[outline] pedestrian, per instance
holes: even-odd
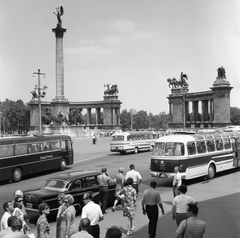
[[[196,204],[188,204],[187,213],[188,219],[182,221],[177,229],[174,237],[177,238],[183,237],[190,238],[202,238],[204,233],[205,233],[206,226],[205,222],[197,218],[198,210],[199,210]]]
[[[179,188],[179,195],[177,196],[173,199],[172,214],[172,218],[177,221],[176,222],[178,227],[182,220],[187,219],[187,210],[188,204],[193,204],[197,205],[197,201],[196,201],[191,197],[184,194],[187,192],[187,188],[185,185],[181,185]]]
[[[36,224],[37,228],[37,238],[49,238],[50,236],[50,226],[47,219],[47,214],[48,216],[50,212],[49,207],[47,203],[41,203],[38,207],[38,211],[40,216],[39,217]]]
[[[7,223],[7,227],[4,229],[0,231],[0,238],[2,238],[6,235],[12,233],[11,224],[12,220],[18,218],[14,216],[10,216],[9,218],[8,216]]]
[[[173,180],[173,195],[175,198],[178,194],[178,189],[180,185],[181,187],[182,181],[181,175],[179,171],[179,166],[175,166],[174,168],[174,172],[175,174]]]
[[[115,210],[115,208],[117,204],[120,200],[121,199],[117,196],[117,192],[121,190],[124,186],[124,177],[123,172],[124,174],[124,170],[122,167],[118,169],[119,173],[117,174],[116,175],[116,181],[115,196],[116,197],[114,203],[113,207],[112,208],[113,213]]]
[[[93,236],[88,233],[88,232],[90,228],[90,220],[88,218],[85,218],[81,219],[79,226],[79,232],[76,233],[71,236],[71,238],[93,238]]]
[[[138,196],[139,189],[140,188],[138,188],[142,181],[142,178],[139,172],[135,170],[135,166],[136,165],[132,164],[130,166],[130,171],[127,172],[125,178],[126,181],[128,178],[132,178],[133,179],[133,183],[132,187],[136,189],[137,194]]]
[[[77,232],[77,230],[75,226],[75,222],[76,210],[74,206],[73,207],[74,200],[73,196],[70,194],[68,194],[63,197],[63,200],[65,207],[66,205],[66,209],[61,215],[61,217],[66,220],[66,225],[65,236],[63,237],[68,238],[72,237],[70,236]]]
[[[11,222],[11,226],[12,232],[4,236],[4,238],[29,238],[29,236],[25,234],[22,234],[21,230],[23,225],[21,220],[18,218],[14,216],[14,218]]]
[[[82,214],[81,217],[82,219],[87,218],[90,220],[90,225],[89,234],[90,234],[95,238],[99,238],[100,236],[100,228],[98,223],[104,218],[103,215],[102,211],[99,205],[93,202],[92,199],[92,193],[90,192],[83,194],[83,198],[84,206],[82,210]]]
[[[133,188],[133,180],[132,178],[128,178],[127,181],[127,186],[123,187],[117,194],[122,200],[124,202],[122,203],[123,209],[123,216],[126,216],[128,219],[128,228],[127,235],[131,235],[135,229],[135,226],[133,226],[133,219],[135,218],[136,206],[135,202],[136,202],[137,197],[137,193],[135,188]]]
[[[101,174],[97,176],[97,179],[99,187],[99,204],[102,210],[102,213],[105,214],[107,213],[105,212],[108,198],[108,187],[110,182],[112,182],[112,180],[110,176],[108,176],[107,170],[106,168],[102,168],[102,172]]]
[[[29,231],[30,231],[30,227],[28,225],[26,221],[27,217],[26,211],[24,206],[23,203],[23,199],[22,195],[16,195],[14,201],[14,210],[12,214],[14,216],[15,216],[21,220],[22,222],[23,227],[22,228],[22,233],[26,234],[28,230]]]
[[[60,193],[57,198],[58,198],[59,206],[57,215],[56,220],[56,238],[65,238],[66,226],[66,221],[65,216],[61,216],[66,209],[66,207],[63,201],[63,199],[65,195],[64,193]]]
[[[112,227],[108,229],[106,233],[105,238],[120,238],[122,237],[122,233],[120,229],[116,227]]]
[[[159,212],[158,209],[158,205],[161,209],[162,215],[164,215],[164,209],[161,200],[160,193],[155,190],[157,185],[156,181],[151,181],[150,184],[150,189],[145,190],[143,194],[142,205],[143,214],[145,215],[147,214],[149,220],[148,229],[149,238],[155,238]]]
[[[97,139],[94,133],[93,138],[93,144],[96,144],[97,140]]]
[[[5,202],[3,205],[3,208],[5,212],[4,213],[1,219],[1,228],[0,230],[3,230],[7,228],[8,226],[8,218],[11,217],[14,210],[14,206],[12,202],[13,201],[7,201],[9,202]]]

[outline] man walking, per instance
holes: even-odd
[[[188,218],[188,219],[182,221],[176,231],[174,238],[179,238],[185,236],[183,237],[192,238],[202,238],[206,228],[206,223],[201,220],[197,218],[198,210],[199,210],[196,204],[188,204],[187,212]]]
[[[179,167],[177,166],[175,166],[174,169],[175,175],[173,181],[173,195],[175,198],[178,194],[178,189],[180,185],[181,187],[182,181],[181,175],[179,171]]]
[[[126,181],[128,178],[132,178],[133,180],[133,185],[132,185],[134,189],[135,187],[136,191],[138,196],[139,189],[140,188],[138,188],[142,181],[142,178],[139,172],[135,170],[135,166],[136,165],[132,164],[130,166],[130,171],[127,172],[125,178]]]
[[[7,201],[9,202],[5,202],[3,205],[3,208],[5,212],[2,217],[1,220],[1,226],[0,230],[3,230],[7,228],[8,226],[8,218],[11,217],[14,210],[14,206],[12,201]]]
[[[90,220],[88,218],[85,218],[81,219],[79,226],[79,232],[76,233],[71,236],[71,238],[93,238],[93,236],[88,233],[88,232],[90,228]]]
[[[155,238],[159,212],[158,209],[158,205],[161,209],[162,213],[163,216],[165,214],[164,209],[161,200],[159,192],[158,193],[155,189],[157,184],[155,181],[151,181],[150,184],[150,189],[145,190],[143,194],[142,205],[143,214],[145,215],[147,214],[149,221],[148,230],[149,238]]]
[[[102,219],[103,221],[103,215],[100,206],[92,201],[92,194],[90,191],[89,193],[85,193],[83,196],[84,206],[82,210],[82,215],[81,217],[82,219],[87,218],[90,220],[90,228],[88,232],[95,238],[99,238],[100,236],[100,228],[98,224]]]
[[[102,168],[102,174],[98,175],[97,178],[98,183],[99,187],[99,204],[102,210],[102,213],[105,214],[106,207],[108,198],[108,187],[110,182],[112,182],[112,180],[108,175],[107,170],[106,168]]]

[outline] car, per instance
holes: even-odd
[[[58,209],[59,205],[57,197],[59,193],[71,194],[74,198],[74,206],[79,214],[81,214],[81,211],[84,204],[82,200],[84,193],[92,191],[93,195],[93,201],[98,203],[99,199],[99,187],[97,183],[97,176],[101,174],[101,171],[89,170],[80,170],[78,171],[65,172],[55,176],[46,179],[42,186],[38,189],[24,191],[24,204],[26,208],[27,213],[38,213],[38,206],[43,202],[47,203],[50,208],[50,216],[56,216]],[[114,179],[109,185],[108,205],[112,205],[115,199],[115,192],[116,180]]]

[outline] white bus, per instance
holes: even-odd
[[[222,132],[224,133],[208,134],[176,135],[168,136],[160,138],[155,142],[155,147],[152,154],[150,166],[150,173],[152,177],[168,178],[174,176],[174,167],[179,166],[182,178],[187,180],[203,176],[205,176],[209,179],[214,178],[215,173],[235,168],[240,166],[240,133],[228,132]]]
[[[110,151],[113,152],[120,152],[121,154],[125,154],[129,152],[137,153],[140,151],[152,151],[154,147],[155,140],[157,139],[157,135],[155,132],[149,131],[137,131],[135,132],[125,132],[115,133],[111,136]]]

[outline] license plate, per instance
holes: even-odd
[[[26,207],[28,208],[32,208],[34,206],[30,203],[26,203]]]

